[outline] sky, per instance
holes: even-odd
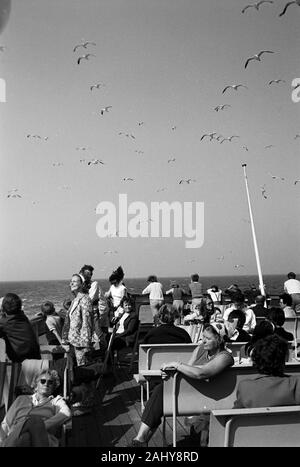
[[[121,263],[127,277],[162,276],[184,276],[196,272],[203,276],[256,274],[256,266],[242,163],[246,163],[249,188],[262,270],[263,274],[277,274],[300,270],[299,259],[300,220],[299,215],[300,183],[293,184],[300,176],[300,103],[292,100],[292,81],[300,76],[299,49],[300,8],[294,4],[279,18],[286,1],[261,4],[260,9],[250,8],[241,13],[248,0],[13,0],[9,18],[0,36],[0,77],[6,81],[6,102],[0,102],[1,161],[0,166],[0,207],[2,220],[0,258],[0,280],[67,279],[85,263],[94,265],[94,277],[105,278]],[[101,215],[96,208],[103,201],[111,202],[119,214],[119,194],[127,194],[128,203],[141,202],[150,208],[152,202],[191,202],[195,212],[196,202],[204,203],[203,244],[200,248],[186,248],[185,237],[152,238],[149,217],[149,238],[99,237],[96,228]],[[245,69],[245,60],[262,50],[274,51],[262,55],[261,61],[251,60]],[[245,88],[222,90],[229,84],[244,84]],[[95,54],[77,64],[77,58],[87,53]],[[222,143],[220,136],[240,136]],[[84,48],[75,46],[85,41],[95,42]],[[221,111],[213,110],[219,104],[230,104]],[[201,136],[211,132],[217,133],[213,139]],[[87,164],[94,159],[100,160],[105,164]],[[107,106],[112,107],[101,116],[100,110]],[[268,84],[274,78],[285,82]],[[89,87],[101,82],[99,89]]]

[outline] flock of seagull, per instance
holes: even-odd
[[[90,47],[95,47],[96,43],[92,41],[83,41],[74,46],[73,51],[74,53],[83,49],[88,52],[75,58],[78,66],[85,62],[96,56],[93,52],[94,48],[90,53]],[[232,142],[234,138],[240,138],[240,135],[223,136],[214,131],[205,133],[201,136],[200,141],[204,141],[208,138],[209,142],[218,141],[221,145],[225,142]],[[264,55],[277,53],[271,50],[262,50],[246,59],[244,63],[244,69],[247,69],[250,63],[256,61],[261,62]],[[243,14],[247,13],[252,9],[259,11],[262,4],[274,4],[273,0],[263,0],[247,5],[240,11]],[[244,83],[234,83],[226,85],[222,91],[222,95],[232,90],[237,92],[240,89],[250,89]],[[95,165],[106,165],[101,159],[80,159],[80,163],[90,166]],[[285,15],[289,7],[293,4],[300,6],[300,0],[288,1],[278,16],[281,17]],[[25,138],[33,140],[48,141],[49,137],[36,134],[27,134]],[[23,198],[16,187],[7,192],[7,198]],[[230,109],[232,105],[228,103],[222,103],[213,108],[214,111],[219,112]],[[90,91],[93,92],[107,86],[102,82],[97,82],[89,86]],[[117,135],[123,136],[131,140],[136,141],[136,136],[131,132],[119,131]],[[267,84],[270,86],[277,84],[277,85],[287,83],[284,79],[271,79]],[[198,180],[190,178],[185,179],[183,178],[178,181],[179,185],[188,185]],[[104,106],[98,112],[102,116],[111,111],[112,105]],[[268,173],[272,180],[283,182],[287,180],[283,177]],[[261,188],[261,193],[264,200],[268,197],[265,183]],[[90,151],[90,146],[80,146],[75,148],[78,151]],[[123,177],[122,182],[133,182],[136,180],[131,177]],[[52,167],[63,167],[63,162],[53,162]],[[170,157],[167,161],[168,164],[175,163],[176,157]],[[117,250],[108,250],[103,254],[118,254]],[[135,153],[139,155],[143,155],[144,151],[140,149],[135,149]],[[156,189],[157,193],[167,190],[166,186]],[[246,267],[242,264],[234,264],[235,269]],[[69,190],[71,186],[63,185],[59,189]],[[137,121],[138,127],[141,127],[146,123],[143,121]],[[271,144],[265,146],[264,149],[270,149],[275,146]],[[119,232],[113,232],[110,237],[117,237]],[[0,46],[0,53],[5,50],[6,46]],[[170,129],[174,131],[178,128],[174,124]],[[245,151],[249,151],[248,146],[241,146]],[[300,182],[299,178],[292,183],[295,185]],[[300,138],[300,134],[296,134],[294,139]],[[218,258],[218,260],[223,261],[224,255]],[[300,86],[300,83],[293,88]],[[151,222],[152,218],[147,221]]]

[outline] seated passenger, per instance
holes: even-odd
[[[284,339],[288,341],[293,341],[295,336],[291,333],[286,331],[283,327],[283,325],[285,321],[284,311],[280,308],[276,307],[272,307],[269,311],[269,320],[274,324],[275,328],[274,333],[278,335]]]
[[[259,375],[251,379],[247,379],[243,380],[238,383],[236,400],[234,404],[234,408],[244,408],[267,407],[293,405],[300,405],[300,378],[294,375],[290,376],[285,374],[285,363],[288,352],[288,342],[275,334],[270,335],[258,340],[254,346],[251,356],[254,365],[259,373]]]
[[[251,337],[243,328],[246,318],[244,312],[241,310],[232,310],[228,317],[228,322],[224,323],[227,327],[227,323],[229,324],[233,324],[233,327],[232,332],[229,333],[230,337],[229,341],[238,342],[249,342],[251,339]]]
[[[119,349],[130,346],[134,344],[139,324],[138,316],[129,297],[123,297],[120,304],[123,312],[120,316],[117,324],[117,328],[115,337],[112,344],[112,349]]]
[[[5,295],[2,304],[3,315],[0,319],[0,337],[4,338],[6,345],[6,353],[10,360],[14,362],[21,362],[26,359],[41,359],[39,345],[32,326],[22,309],[22,301],[19,296],[13,293],[9,293]]]
[[[49,345],[60,345],[62,340],[62,336],[63,322],[62,318],[56,313],[55,308],[53,302],[47,301],[41,305],[41,311],[42,315],[46,320],[46,324],[47,330],[46,334],[47,340]]]
[[[279,296],[280,300],[279,306],[282,308],[284,312],[285,318],[293,318],[297,316],[295,311],[293,307],[292,308],[293,302],[292,297],[290,294],[284,293]]]
[[[157,317],[158,319],[158,326],[154,327],[147,333],[143,341],[143,344],[150,344],[173,343],[192,343],[191,339],[189,335],[185,330],[180,327],[173,325],[178,316],[177,310],[170,304],[165,304],[160,307]]]
[[[163,379],[168,376],[164,371],[168,368],[172,368],[186,376],[200,380],[205,380],[214,376],[220,373],[226,368],[234,364],[234,361],[230,353],[224,349],[224,337],[227,333],[223,323],[213,323],[205,328],[203,335],[203,341],[194,351],[188,364],[184,364],[177,361],[166,363],[161,367]],[[137,435],[132,441],[131,446],[138,447],[146,446],[148,442],[160,424],[163,413],[163,382],[155,387],[142,415],[141,424]]]
[[[255,305],[252,305],[251,307],[256,317],[265,317],[265,319],[268,315],[268,309],[265,307],[264,306],[266,300],[265,296],[261,295],[257,295],[255,298]]]
[[[242,310],[245,314],[246,318],[245,324],[243,328],[246,332],[251,333],[254,329],[256,325],[256,318],[254,313],[252,309],[248,307],[245,303],[245,298],[243,294],[236,294],[230,307],[225,309],[223,316],[224,321],[227,321],[229,315],[231,311],[238,309]]]
[[[59,378],[55,370],[50,371],[43,371],[37,376],[33,395],[24,395],[18,396],[10,407],[0,427],[0,446],[5,447],[51,447],[58,446],[59,442],[56,436],[58,430],[71,415],[70,410],[63,398],[59,396],[54,397],[53,394],[60,384]]]
[[[244,354],[246,358],[250,358],[252,350],[254,346],[258,340],[274,333],[275,327],[275,325],[270,321],[266,319],[257,324],[254,329],[253,333],[249,342],[245,345]]]
[[[194,311],[184,316],[184,323],[191,321],[198,321],[204,324],[207,324],[211,322],[219,321],[223,321],[222,314],[219,308],[215,308],[214,303],[210,296],[202,298],[201,303],[195,305]]]

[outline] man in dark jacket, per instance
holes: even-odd
[[[6,352],[9,359],[14,362],[21,362],[26,359],[41,359],[39,344],[32,327],[28,319],[22,310],[22,302],[19,296],[12,293],[5,294],[2,304],[2,310],[3,314],[0,319],[0,338],[4,338],[6,345]]]

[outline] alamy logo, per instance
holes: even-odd
[[[171,203],[165,202],[150,202],[150,210],[144,202],[138,201],[133,202],[128,205],[127,194],[119,194],[118,211],[114,203],[107,201],[103,201],[99,203],[95,212],[101,216],[96,225],[96,230],[97,234],[100,238],[111,237],[113,232],[118,232],[118,237],[145,238],[151,237],[154,238],[162,237],[169,238],[172,236],[176,238],[186,237],[185,244],[185,248],[200,248],[204,242],[204,202],[182,202],[175,201]]]
[[[6,101],[6,83],[4,79],[2,78],[0,78],[0,102],[1,102],[5,103]]]

